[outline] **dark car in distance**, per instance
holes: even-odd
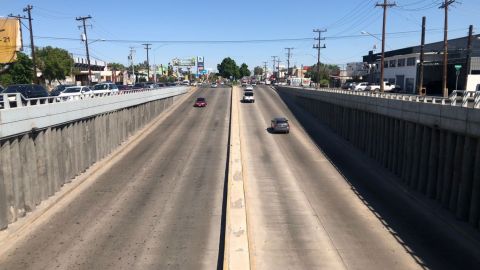
[[[198,97],[200,98],[197,98],[194,104],[194,107],[206,107],[207,105],[206,99],[202,97]]]
[[[28,84],[18,84],[16,85],[11,85],[1,92],[3,94],[10,94],[19,93],[21,94],[20,99],[23,104],[27,104],[28,99],[44,98],[49,96],[48,92],[45,88],[40,85]],[[15,97],[8,97],[12,107],[16,102]],[[0,95],[0,103],[3,107],[3,95]],[[37,101],[33,99],[32,104],[36,104]]]
[[[290,129],[288,121],[288,119],[284,117],[276,117],[271,120],[271,126],[270,128],[271,132],[276,133],[280,132],[283,133],[289,133]]]

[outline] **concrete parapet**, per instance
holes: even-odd
[[[480,110],[456,106],[449,106],[396,99],[388,99],[323,91],[306,90],[301,88],[279,87],[277,91],[300,104],[303,108],[329,127],[340,136],[347,140],[392,172],[399,176],[406,186],[435,200],[445,208],[451,211],[458,219],[467,221],[478,230],[480,218]]]
[[[3,127],[8,126],[10,136],[0,138],[0,230],[4,229],[11,223],[24,216],[26,212],[33,211],[41,202],[54,194],[66,183],[71,181],[87,169],[95,162],[105,157],[136,131],[143,127],[173,104],[174,96],[187,93],[178,89],[168,95],[168,91],[155,96],[160,99],[154,99],[151,93],[147,95],[140,95],[146,102],[135,102],[130,106],[94,114],[78,113],[87,116],[65,122],[56,122],[63,117],[56,114],[54,122],[43,118],[44,123],[55,123],[55,125],[26,130],[14,135],[10,134],[12,130],[23,130],[10,121],[30,121],[27,117],[14,114],[6,114],[2,111],[0,117],[0,136],[4,133]],[[21,108],[23,110],[46,109],[42,106]]]

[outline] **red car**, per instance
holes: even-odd
[[[199,97],[198,99],[197,97],[196,103],[195,101],[194,107],[206,107],[207,105],[206,99],[201,97]]]

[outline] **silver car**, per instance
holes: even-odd
[[[284,133],[289,133],[290,129],[288,121],[288,119],[284,117],[276,117],[271,120],[271,132],[275,133],[279,132]]]

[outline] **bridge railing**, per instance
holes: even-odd
[[[423,103],[427,103],[451,106],[459,106],[467,108],[480,109],[480,92],[467,91],[461,90],[454,90],[449,97],[427,96],[422,96],[410,94],[396,93],[385,92],[385,93],[374,92],[364,91],[357,91],[347,90],[335,88],[319,88],[321,89],[302,87],[290,87],[300,89],[316,91],[320,91],[343,94],[348,95],[365,96],[377,98],[400,100],[412,102]]]
[[[22,107],[28,107],[52,103],[58,103],[69,102],[75,100],[83,100],[97,98],[101,98],[109,96],[114,96],[127,95],[137,93],[155,91],[172,88],[172,87],[160,87],[155,88],[147,88],[127,90],[122,90],[113,92],[95,93],[96,92],[81,95],[60,97],[58,96],[52,96],[37,98],[28,98],[24,97],[21,93],[8,93],[0,94],[0,110]]]

